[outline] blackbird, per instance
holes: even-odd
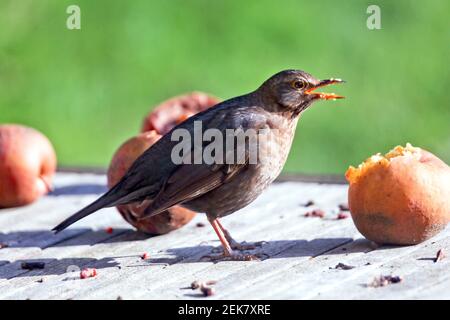
[[[192,210],[205,213],[220,240],[223,247],[223,254],[211,258],[234,260],[253,260],[254,256],[235,251],[250,249],[254,246],[240,244],[235,241],[220,223],[219,219],[244,207],[256,199],[280,173],[288,156],[300,114],[314,102],[320,100],[336,100],[344,97],[331,93],[315,92],[316,89],[329,85],[344,82],[339,79],[318,80],[308,73],[300,70],[284,70],[272,76],[253,92],[227,100],[189,118],[175,127],[139,157],[120,181],[97,200],[68,218],[53,229],[57,233],[75,222],[102,208],[132,203],[140,203],[148,207],[138,219],[144,219],[160,213],[175,205],[180,205]],[[201,122],[202,130],[213,129],[225,136],[230,130],[268,130],[273,135],[264,145],[248,138],[245,142],[242,161],[225,161],[220,159],[211,163],[186,161],[180,163],[173,161],[172,150],[180,143],[172,138],[172,133],[181,129],[195,136],[195,122]],[[252,144],[256,143],[258,148],[262,148],[267,152],[260,152],[257,161],[249,161]],[[196,146],[193,141],[190,145],[190,158],[195,152]],[[202,141],[200,147],[207,146],[210,141]]]

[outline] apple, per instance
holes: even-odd
[[[144,202],[124,205],[119,205],[116,207],[124,219],[137,229],[145,233],[158,235],[167,233],[183,226],[193,219],[196,213],[183,207],[177,206],[171,208],[158,215],[146,219],[140,220],[148,204]],[[114,155],[110,164],[107,174],[108,188],[113,187],[125,174],[134,161],[146,150],[159,140],[162,137],[155,131],[148,131],[131,138],[121,145]]]
[[[205,110],[219,103],[219,99],[213,96],[200,92],[194,92],[172,98],[163,102],[151,111],[144,120],[141,131],[144,132],[154,130],[159,134],[163,135],[170,131],[173,127],[182,122],[191,116],[197,113]]]
[[[0,125],[0,207],[6,208],[26,205],[32,203],[45,194],[51,191],[53,179],[56,169],[57,162],[55,152],[51,143],[43,134],[34,129],[20,125],[12,124]]]
[[[356,168],[351,166],[346,173],[346,177],[350,184],[348,194],[349,208],[354,222],[358,230],[368,239],[381,244],[410,245],[425,241],[444,229],[450,220],[450,167],[440,159],[426,150],[407,144],[406,147],[398,146],[383,156],[379,154],[372,156]]]

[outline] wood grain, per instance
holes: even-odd
[[[0,299],[115,299],[119,296],[125,299],[204,299],[195,291],[187,288],[193,280],[216,280],[216,294],[208,299],[399,299],[403,298],[426,299],[449,299],[450,295],[449,258],[436,263],[432,260],[439,249],[450,249],[449,228],[421,245],[402,247],[379,247],[364,239],[355,228],[351,219],[336,220],[339,204],[346,202],[347,186],[336,179],[325,183],[304,182],[285,178],[273,185],[255,203],[221,221],[239,241],[267,241],[264,245],[253,251],[262,255],[264,260],[253,262],[224,262],[214,263],[200,259],[221,246],[203,215],[199,215],[185,227],[165,235],[152,237],[136,232],[119,215],[114,208],[106,209],[92,215],[57,235],[53,235],[49,230],[60,221],[104,192],[106,179],[103,174],[71,172],[58,172],[55,191],[29,207],[0,210],[0,242],[10,246],[0,250]],[[389,274],[403,276],[403,282],[379,288],[366,287],[376,276]],[[44,270],[22,270],[21,263],[26,261],[41,261],[46,263]],[[79,270],[86,267],[97,268],[99,274],[94,278],[79,280]],[[326,212],[325,218],[304,217],[305,212],[318,207]],[[355,267],[349,270],[335,269],[339,263]],[[139,257],[146,251],[150,254],[150,260],[143,260]],[[314,200],[314,206],[303,207],[310,200]],[[106,226],[114,228],[111,234],[105,231]],[[206,227],[196,227],[197,222],[204,222]]]

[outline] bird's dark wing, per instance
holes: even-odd
[[[192,200],[207,193],[225,183],[247,167],[248,161],[242,164],[203,165],[181,165],[172,175],[148,208],[145,212],[143,218],[153,216],[162,212],[175,205]]]
[[[249,163],[249,148],[245,147],[243,150],[245,154],[239,163],[226,163],[226,159],[222,159],[222,163],[214,163],[210,165],[204,163],[200,164],[181,164],[177,168],[170,176],[164,184],[159,192],[145,212],[143,218],[147,218],[162,212],[175,205],[192,200],[205,194],[215,189],[230,180],[248,167]],[[266,127],[266,117],[252,114],[244,110],[235,110],[235,112],[226,114],[224,117],[220,114],[209,121],[208,127],[220,130],[225,137],[225,129],[235,129],[239,128],[245,130],[250,128],[256,130]],[[238,152],[236,142],[234,145],[233,155]],[[208,146],[205,143],[203,147]]]
[[[193,121],[200,121],[205,124],[208,123],[208,127],[223,126],[223,120],[226,114],[226,110],[228,106],[225,102],[210,109],[208,109],[193,116],[177,126],[155,143],[152,147],[147,150],[135,161],[126,174],[119,183],[120,185],[121,196],[116,198],[113,205],[132,203],[154,198],[165,184],[168,178],[180,166],[172,161],[171,155],[173,148],[180,142],[171,140],[171,136],[174,131],[178,129],[183,129],[188,130],[191,136],[194,136]]]
[[[245,128],[256,126],[260,126],[265,122],[265,118],[252,115],[251,111],[242,99],[232,99],[200,113],[194,116],[177,126],[146,151],[135,161],[126,174],[116,185],[94,202],[68,218],[53,229],[55,232],[59,232],[75,222],[102,208],[159,198],[158,203],[163,207],[185,201],[190,198],[201,195],[213,189],[223,182],[223,172],[238,172],[227,168],[219,168],[202,165],[195,169],[192,164],[187,168],[174,163],[171,158],[172,150],[178,142],[171,140],[171,133],[177,129],[187,129],[193,136],[193,121],[201,121],[204,125],[204,129],[213,128],[218,129],[223,132],[227,129]],[[196,175],[197,179],[181,179],[190,169]],[[182,191],[185,189],[190,190],[195,192]],[[191,185],[187,182],[191,180]]]

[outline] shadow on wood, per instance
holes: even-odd
[[[6,250],[9,248],[26,248],[35,247],[43,249],[51,246],[54,247],[75,246],[84,245],[95,245],[100,241],[108,243],[133,241],[142,240],[152,237],[152,236],[135,230],[130,227],[129,229],[125,228],[114,228],[111,234],[104,230],[93,230],[89,228],[71,228],[55,235],[54,233],[49,230],[32,230],[18,231],[7,233],[0,233],[0,243],[6,244],[8,247],[0,250]]]
[[[51,258],[9,261],[0,261],[0,279],[9,279],[15,277],[30,277],[50,275],[59,275],[68,273],[67,281],[77,279],[78,275],[72,272],[87,267],[99,269],[116,267],[119,273],[121,268],[147,268],[151,266],[196,263],[210,262],[204,257],[221,251],[221,246],[201,245],[196,246],[173,248],[156,253],[149,260],[142,260],[139,255],[109,256],[101,259],[85,258],[81,257],[77,258],[55,259]],[[370,241],[363,239],[359,239],[355,241],[351,238],[320,238],[311,240],[279,240],[269,241],[259,248],[245,252],[261,256],[261,260],[274,259],[283,259],[307,257],[312,260],[318,255],[340,255],[344,256],[351,253],[366,253],[376,249]],[[140,240],[149,236],[139,233],[124,229],[121,236],[112,237],[104,242],[118,242]],[[45,269],[35,270],[21,270],[21,262],[45,262]],[[77,237],[76,243],[90,245],[93,238],[89,236],[85,237]],[[91,236],[96,234],[105,235],[104,231],[85,232]],[[242,264],[259,263],[252,261],[241,261]],[[380,249],[389,249],[395,247],[389,246]],[[132,263],[129,258],[137,258]],[[119,261],[123,259],[129,261],[125,263]],[[59,246],[66,246],[62,242]],[[220,260],[214,263],[222,263]]]
[[[254,250],[245,251],[245,253],[249,253],[261,256],[261,260],[306,257],[313,257],[326,254],[340,254],[344,255],[349,253],[366,252],[374,250],[369,241],[365,240],[358,241],[358,245],[347,251],[334,249],[351,243],[354,240],[350,238],[319,238],[311,240],[283,240],[269,241],[261,247]],[[165,256],[161,258],[155,257],[145,261],[141,265],[161,264],[190,263],[206,262],[210,260],[204,258],[209,255],[221,252],[221,246],[216,247],[208,245],[199,245],[199,246],[175,248],[166,250],[165,253],[174,257],[169,257]],[[253,263],[251,262],[243,261],[242,263]],[[221,264],[221,261],[216,262]]]
[[[42,259],[26,259],[17,260],[1,267],[0,270],[0,279],[7,279],[19,277],[35,277],[51,275],[61,275],[67,273],[67,277],[63,280],[71,280],[80,279],[80,275],[79,273],[83,268],[92,267],[98,269],[118,267],[119,263],[110,258],[95,259],[91,258],[77,258],[57,259],[46,258]],[[41,262],[45,264],[43,269],[38,269],[30,270],[22,269],[22,263],[31,263],[34,262]]]

